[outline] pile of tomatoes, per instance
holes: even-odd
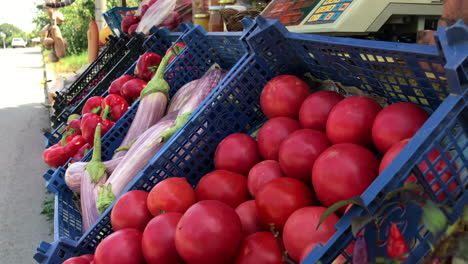
[[[100,243],[94,255],[94,263],[170,263],[209,264],[232,263],[240,264],[287,263],[286,258],[300,263],[318,243],[325,244],[335,232],[334,226],[347,208],[342,208],[330,216],[317,228],[320,218],[328,207],[339,201],[361,195],[392,160],[429,117],[425,110],[413,103],[396,103],[384,108],[372,99],[364,96],[345,97],[333,91],[319,91],[312,93],[311,89],[303,80],[291,75],[282,75],[274,78],[263,88],[260,98],[261,108],[268,120],[259,130],[257,139],[245,133],[234,133],[223,139],[219,144],[214,155],[215,170],[203,176],[194,189],[185,178],[173,177],[161,181],[149,192],[135,190],[126,193],[118,199],[111,214],[111,221],[114,232]],[[446,164],[440,161],[436,169],[443,171]],[[333,263],[341,263],[345,260],[341,255]],[[442,180],[447,181],[452,175],[448,171]],[[352,244],[345,250],[351,255],[353,248]],[[438,157],[438,152],[429,156],[435,161]],[[407,181],[416,181],[413,176]]]

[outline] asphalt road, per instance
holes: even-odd
[[[42,241],[52,242],[53,238],[50,234],[51,225],[41,213],[41,205],[46,195],[42,175],[48,167],[42,162],[41,156],[44,146],[44,139],[40,130],[48,126],[48,110],[42,105],[45,101],[45,95],[42,83],[43,77],[43,67],[41,59],[40,48],[26,48],[24,49],[0,49],[0,145],[2,149],[0,153],[0,218],[0,263],[15,263],[19,264],[36,263],[32,258],[37,246]]]

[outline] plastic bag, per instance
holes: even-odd
[[[148,34],[153,26],[157,26],[156,27],[160,25],[174,10],[176,5],[176,0],[159,0],[151,6],[150,6],[144,15],[139,24],[136,31],[139,32],[143,32],[144,34]]]
[[[169,16],[162,22],[160,26],[162,27],[166,27],[170,30],[173,30],[177,28],[177,27],[180,23],[184,23],[191,22],[192,20],[192,1],[190,0],[177,0],[176,2],[176,6],[173,12],[171,12]]]

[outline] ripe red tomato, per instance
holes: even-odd
[[[342,100],[330,111],[326,126],[326,133],[331,142],[335,144],[342,143],[352,143],[364,146],[371,146],[372,142],[372,126],[375,118],[382,108],[378,103],[368,97],[360,96],[352,96]]]
[[[257,232],[247,237],[242,243],[236,257],[234,264],[276,264],[287,263],[282,261],[283,256],[281,251],[275,238],[271,232]]]
[[[155,185],[149,193],[147,200],[148,209],[154,217],[158,215],[165,212],[178,212],[183,214],[186,210],[196,202],[195,192],[192,187],[185,178],[181,177],[172,177],[164,180]]]
[[[300,263],[302,263],[306,258],[319,243],[320,242],[315,242],[308,244],[302,252],[301,255],[300,259]],[[331,264],[342,264],[346,263],[346,258],[342,257],[344,256],[340,254]],[[350,255],[352,254],[354,246],[354,242],[352,242],[345,251]],[[326,243],[327,242],[322,242],[319,244],[325,245]]]
[[[258,135],[258,145],[261,156],[266,160],[278,160],[278,155],[279,147],[282,141],[288,137],[288,135],[300,128],[299,124],[296,120],[286,117],[278,117],[268,120],[260,129]]]
[[[94,257],[94,264],[107,264],[111,263],[116,264],[143,264],[144,260],[141,247],[142,241],[142,233],[136,229],[132,229],[128,228],[117,231],[111,234],[98,244]]]
[[[299,261],[303,252],[308,245],[315,242],[322,242],[323,245],[330,239],[335,232],[334,225],[338,222],[339,218],[334,214],[330,215],[320,226],[317,230],[317,228],[320,218],[327,208],[318,206],[309,206],[311,207],[306,207],[296,210],[288,219],[284,227],[283,238],[285,248],[290,256],[296,261]]]
[[[311,174],[314,163],[318,156],[331,145],[326,135],[322,132],[310,129],[302,129],[293,132],[281,143],[279,151],[279,162],[282,170],[287,177],[295,178],[309,185],[311,181]]]
[[[249,135],[242,133],[235,133],[228,136],[221,141],[217,147],[215,152],[214,159],[215,168],[226,170],[242,174],[247,175],[250,169],[260,161],[258,147],[256,141]]]
[[[310,93],[310,87],[304,81],[297,77],[292,75],[280,75],[270,80],[263,89],[260,96],[260,105],[263,112],[268,118],[281,117],[289,117],[295,119],[297,119],[300,108],[303,102]]]
[[[253,198],[255,197],[257,192],[264,185],[273,179],[283,177],[283,173],[278,162],[273,160],[266,160],[257,164],[250,170],[248,175],[247,182],[248,189]]]
[[[70,258],[63,262],[63,264],[88,264],[91,262],[84,258],[83,259],[80,255],[80,257],[74,257]]]
[[[195,189],[196,196],[199,201],[206,200],[218,200],[230,206],[234,209],[239,205],[249,199],[249,196],[247,188],[247,181],[246,177],[240,174],[224,170],[216,170],[203,176],[199,182]]]
[[[432,150],[427,157],[432,165],[433,169],[430,170],[428,164],[423,160],[418,166],[422,173],[425,173],[425,177],[430,184],[435,179],[434,170],[436,171],[437,175],[442,175],[440,178],[442,182],[446,184],[454,176],[452,170],[448,169],[446,161],[444,159],[440,159],[436,164],[434,164],[440,157],[440,152],[436,149]],[[384,156],[381,161],[379,169],[379,173],[382,173],[384,170],[393,160],[401,151],[406,145],[409,141],[409,139],[405,139],[396,144],[389,149]],[[440,183],[436,180],[431,186],[432,190],[436,193],[441,189]],[[453,192],[458,185],[456,181],[452,181],[448,186],[448,191]],[[416,183],[417,181],[416,177],[412,173],[405,182],[408,183]],[[447,197],[447,193],[443,192],[437,196],[440,201],[444,201]],[[454,162],[450,165],[455,171],[459,169]],[[453,159],[451,155],[447,153],[446,156],[449,160]]]
[[[326,131],[326,125],[329,113],[334,106],[339,102],[345,98],[345,97],[338,93],[334,91],[319,91],[308,96],[303,103],[300,109],[299,114],[299,118],[300,124],[302,128],[315,129],[324,132]]]
[[[180,220],[176,228],[175,243],[177,251],[187,264],[212,264],[229,263],[236,253],[240,244],[242,237],[242,228],[240,220],[235,211],[227,205],[221,202],[212,200],[201,201],[190,207]]]
[[[413,137],[419,129],[425,122],[429,118],[429,114],[424,109],[413,103],[404,102],[402,103],[395,103],[383,109],[375,118],[372,128],[372,138],[375,145],[380,152],[380,153],[385,154],[390,147],[404,139]]]
[[[81,256],[80,257],[90,262],[94,260],[94,255],[90,254],[86,254]]]
[[[281,232],[288,217],[295,211],[300,208],[312,205],[314,204],[314,197],[312,192],[305,184],[298,180],[291,178],[283,177],[281,178],[273,179],[262,188],[259,191],[255,200],[260,221],[267,230],[270,230],[271,224],[274,224],[275,229]]]
[[[262,231],[264,229],[263,228],[259,220],[256,205],[254,200],[249,200],[239,205],[235,210],[239,217],[242,224],[242,228],[244,237],[248,236],[251,234]]]
[[[339,201],[348,199],[362,194],[378,175],[378,170],[379,162],[372,152],[365,148],[359,145],[348,143],[344,143],[331,146],[320,155],[315,162],[312,172],[312,183],[318,199],[326,206],[330,206]],[[339,212],[343,213],[346,208],[342,207]]]
[[[149,211],[147,205],[147,201],[148,193],[144,191],[137,190],[133,190],[128,192],[124,194],[118,199],[113,208],[111,214],[111,223],[112,227],[115,231],[127,228],[133,228],[138,230],[143,231],[146,225],[153,217]]]
[[[155,217],[150,221],[143,232],[142,241],[142,251],[145,259],[148,264],[157,264],[161,263],[182,264],[183,262],[176,249],[174,239],[177,225],[182,216],[182,213],[168,212]]]

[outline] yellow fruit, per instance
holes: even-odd
[[[113,34],[111,30],[108,26],[105,26],[99,33],[99,45],[102,45],[106,43],[106,40],[109,36]]]

